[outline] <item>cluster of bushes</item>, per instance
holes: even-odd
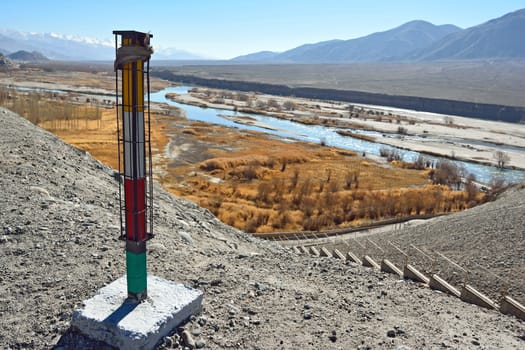
[[[277,111],[285,110],[286,111],[291,111],[295,110],[297,106],[293,101],[289,100],[280,103],[275,99],[271,98],[267,99],[255,98],[254,93],[244,93],[240,92],[236,93],[225,90],[216,90],[206,89],[202,90],[194,87],[190,92],[199,93],[203,93],[206,98],[213,102],[222,104],[226,103],[232,105],[234,101],[238,101],[243,102],[246,107],[250,107],[254,106],[259,109],[265,109]]]
[[[381,157],[382,157],[386,158],[388,162],[397,161],[401,161],[403,158],[403,154],[398,150],[393,148],[381,147],[379,151]]]
[[[269,173],[268,163],[261,160],[256,164],[252,162],[249,166],[253,168],[255,174],[266,174],[262,176],[253,176],[251,189],[242,191],[236,188],[228,192],[218,186],[215,190],[216,199],[211,206],[204,201],[200,203],[207,207],[224,222],[249,232],[260,232],[301,230],[314,231],[342,227],[357,226],[368,222],[415,215],[435,214],[461,210],[476,204],[480,199],[477,187],[455,190],[444,184],[437,184],[416,188],[381,190],[374,190],[360,187],[361,175],[358,169],[348,169],[344,172],[325,171],[323,176],[316,178],[302,175],[298,168],[290,169],[291,176],[278,176]],[[201,169],[216,169],[223,163],[214,159],[203,163]],[[245,165],[239,165],[239,169],[244,169]]]

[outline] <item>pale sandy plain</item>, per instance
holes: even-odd
[[[510,123],[400,109],[390,107],[354,104],[354,111],[361,108],[365,111],[384,112],[380,117],[376,115],[369,115],[365,118],[348,118],[348,103],[333,101],[323,101],[291,97],[287,97],[250,93],[254,107],[258,101],[267,102],[272,99],[282,105],[287,101],[295,103],[296,109],[291,111],[273,110],[266,111],[258,110],[258,112],[299,121],[303,118],[331,119],[340,122],[353,124],[353,128],[349,124],[349,129],[363,129],[378,131],[382,134],[375,141],[405,149],[486,164],[497,164],[494,153],[499,150],[504,151],[510,158],[508,166],[525,169],[525,124]],[[246,103],[238,100],[221,98],[218,104],[204,93],[207,89],[220,95],[220,90],[199,88],[188,94],[175,95],[171,98],[177,102],[231,110],[246,107]],[[398,135],[398,127],[403,127],[407,131],[406,135]],[[388,121],[398,116],[402,119],[400,123]],[[251,119],[248,123],[255,124]]]

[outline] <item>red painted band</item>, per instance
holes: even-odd
[[[146,239],[146,211],[145,204],[146,200],[145,191],[145,178],[139,179],[124,179],[125,199],[126,223],[126,235],[128,240],[136,241],[138,242]]]

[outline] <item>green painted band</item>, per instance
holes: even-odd
[[[130,252],[126,252],[127,279],[128,293],[139,294],[145,291],[147,287],[147,280],[146,257],[146,253],[136,254]]]

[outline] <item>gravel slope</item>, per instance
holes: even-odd
[[[518,185],[505,192],[495,201],[452,215],[435,218],[416,226],[371,235],[365,238],[356,238],[359,242],[369,248],[368,254],[380,261],[383,257],[387,257],[399,266],[403,266],[405,258],[387,242],[391,242],[409,254],[409,263],[428,273],[436,273],[458,286],[465,280],[496,301],[500,300],[502,290],[506,290],[513,297],[525,305],[525,185]],[[363,254],[365,250],[349,240],[350,247],[340,244],[336,247],[344,251],[349,249]],[[460,265],[466,273],[435,252],[440,253]],[[382,252],[370,243],[367,238],[380,246],[385,251]],[[409,246],[414,244],[420,251]],[[433,264],[429,257],[435,259]],[[421,251],[430,257],[423,255]]]
[[[280,349],[392,349],[451,348],[517,349],[525,347],[525,325],[522,321],[464,303],[456,299],[366,268],[326,258],[315,259],[296,255],[274,244],[260,241],[220,223],[207,211],[190,202],[172,196],[157,187],[156,194],[156,237],[149,244],[149,272],[165,278],[193,285],[205,291],[204,313],[186,327],[205,348]],[[67,331],[72,311],[99,288],[125,273],[123,243],[118,241],[117,186],[112,170],[93,159],[88,154],[73,148],[10,112],[0,108],[0,172],[0,228],[0,346],[7,349],[52,348]],[[68,345],[75,344],[77,348],[101,348],[100,344],[89,344],[73,333],[68,333]]]

